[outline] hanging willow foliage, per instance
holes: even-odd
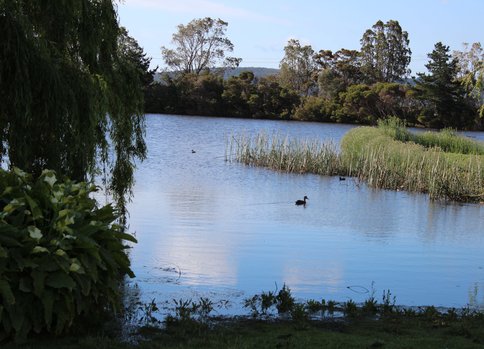
[[[94,178],[101,168],[109,178],[107,185],[123,212],[133,184],[134,160],[146,158],[146,147],[144,141],[143,100],[142,86],[146,79],[149,63],[134,39],[130,38],[125,30],[118,25],[116,7],[112,0],[58,0],[54,1],[0,0],[0,117],[1,153],[3,161],[7,158],[11,166],[15,166],[37,175],[47,168],[78,181]]]

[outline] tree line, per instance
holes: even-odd
[[[411,51],[409,37],[396,20],[378,21],[362,35],[360,50],[341,49],[335,52],[323,49],[316,52],[310,45],[302,45],[299,40],[290,39],[285,47],[278,74],[259,78],[249,71],[242,73],[238,76],[223,79],[223,71],[239,65],[242,59],[224,56],[233,50],[233,45],[225,34],[228,22],[206,18],[193,20],[187,25],[179,25],[172,41],[173,49],[162,47],[162,53],[169,72],[161,73],[161,80],[148,86],[145,91],[146,113],[162,113],[235,117],[289,119],[328,122],[340,122],[366,124],[375,124],[378,119],[395,116],[412,125],[436,128],[484,129],[484,52],[480,43],[464,44],[463,50],[451,52],[449,47],[440,42],[436,43],[433,51],[428,54],[427,73],[418,73],[416,77],[410,77]]]

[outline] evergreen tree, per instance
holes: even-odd
[[[8,157],[9,165],[19,167],[38,176],[44,169],[53,169],[60,175],[66,175],[76,180],[90,179],[103,168],[108,179],[108,185],[122,210],[133,183],[134,161],[145,157],[143,102],[142,84],[147,80],[147,61],[133,39],[119,28],[115,6],[112,0],[64,0],[60,3],[53,1],[8,0],[0,2],[0,30],[2,37],[0,48],[0,152],[4,161]]]
[[[316,93],[317,69],[314,51],[310,45],[302,46],[298,40],[294,39],[290,39],[284,49],[285,55],[281,61],[279,74],[281,85],[286,88],[291,89],[307,96]]]
[[[411,72],[407,69],[411,59],[411,52],[409,45],[408,33],[402,29],[398,21],[391,20],[386,23],[379,21],[370,29],[365,32],[361,40],[361,48],[362,68],[369,83],[378,82],[395,82],[406,77]]]
[[[215,20],[209,17],[191,20],[187,25],[180,24],[176,33],[172,34],[172,42],[176,48],[172,49],[161,46],[163,59],[170,68],[178,72],[185,74],[193,74],[200,75],[216,68],[223,71],[223,67],[238,67],[242,59],[238,58],[225,56],[227,52],[232,52],[234,46],[230,40],[226,37],[226,31],[228,23],[220,19]]]
[[[471,124],[474,116],[472,111],[465,99],[465,90],[459,82],[457,78],[458,70],[458,62],[456,58],[452,58],[449,52],[449,47],[440,42],[436,43],[433,51],[428,55],[429,61],[426,67],[430,74],[419,73],[416,88],[424,105],[423,115],[421,116],[420,121],[430,127],[444,127],[465,128]]]

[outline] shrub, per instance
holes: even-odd
[[[38,333],[43,331],[59,334],[68,330],[80,317],[87,316],[92,320],[108,311],[116,311],[120,303],[120,280],[123,275],[133,276],[123,240],[137,242],[132,236],[123,232],[123,227],[115,223],[119,216],[110,204],[99,209],[91,196],[97,187],[86,183],[77,183],[69,180],[58,182],[54,171],[45,171],[36,179],[15,167],[12,171],[0,171],[0,340],[14,336],[18,340],[33,332]]]

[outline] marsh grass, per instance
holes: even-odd
[[[340,153],[334,143],[317,140],[297,140],[277,134],[270,136],[262,132],[252,137],[245,135],[231,136],[226,152],[226,160],[235,160],[248,165],[265,167],[280,171],[299,173],[310,173],[325,175],[351,176],[367,183],[370,187],[428,193],[432,199],[466,202],[484,202],[484,144],[458,135],[453,131],[447,130],[440,132],[427,132],[416,135],[409,132],[400,121],[391,120],[380,124],[378,128],[370,127],[358,127],[348,132],[343,138]]]
[[[391,138],[398,141],[405,142],[412,142],[423,146],[427,148],[438,148],[444,152],[462,154],[484,155],[484,145],[483,143],[458,134],[454,129],[443,129],[438,132],[430,131],[419,133],[411,133],[406,127],[405,122],[395,117],[392,117],[378,122],[378,128]]]
[[[348,170],[348,174],[367,182],[371,187],[428,193],[432,199],[440,199],[456,201],[477,202],[484,200],[484,156],[475,154],[462,154],[444,152],[440,147],[428,148],[410,141],[405,143],[391,138],[387,133],[378,128],[362,127],[351,130],[346,134],[342,141],[342,165]]]
[[[336,145],[331,142],[324,142],[317,140],[303,140],[301,141],[277,134],[270,136],[265,133],[260,133],[252,137],[245,135],[232,136],[228,144],[229,150],[226,154],[226,160],[235,160],[248,165],[265,167],[280,171],[302,173],[313,173],[323,175],[336,175],[341,173],[340,158],[338,154]]]

